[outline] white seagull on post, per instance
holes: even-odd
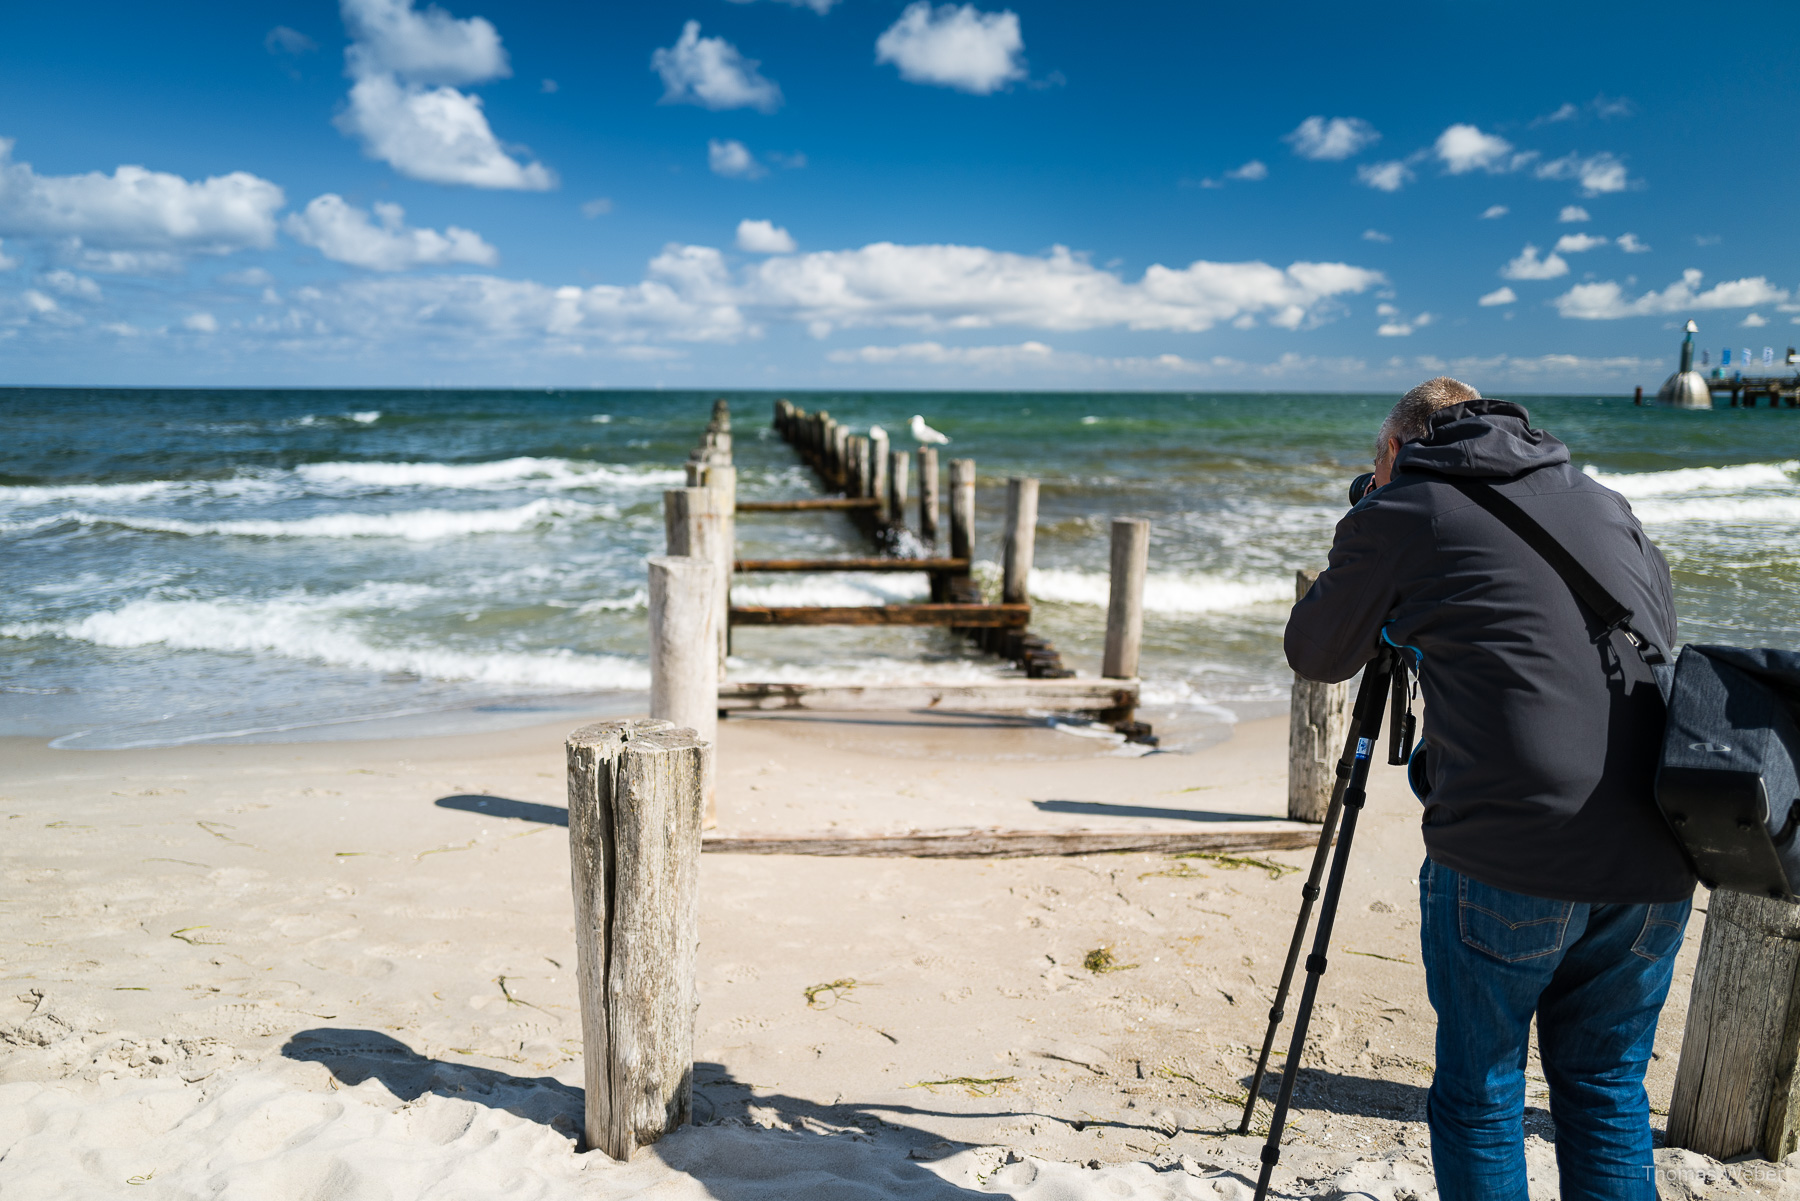
[[[928,426],[922,416],[916,414],[911,418],[910,427],[911,434],[916,441],[922,444],[947,444],[952,440],[946,435]]]

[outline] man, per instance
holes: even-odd
[[[1383,423],[1376,449],[1374,487],[1338,524],[1327,570],[1293,611],[1284,637],[1288,661],[1301,676],[1322,681],[1347,680],[1386,642],[1417,666],[1424,700],[1423,754],[1430,785],[1421,819],[1428,858],[1421,872],[1422,948],[1430,999],[1438,1015],[1437,1066],[1427,1103],[1441,1201],[1527,1201],[1522,1121],[1530,1026],[1533,1014],[1552,1106],[1563,1201],[1655,1198],[1647,1101],[1643,1079],[1696,883],[1652,799],[1662,708],[1652,676],[1623,634],[1609,634],[1542,557],[1442,476],[1479,478],[1513,501],[1567,548],[1608,592],[1634,611],[1633,628],[1672,659],[1675,625],[1669,570],[1622,498],[1576,470],[1564,443],[1530,425],[1526,409],[1441,377],[1408,391]]]

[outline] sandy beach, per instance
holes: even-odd
[[[561,742],[572,723],[450,738],[69,752],[15,739],[4,746],[4,995],[0,1007],[0,1195],[88,1198],[140,1185],[145,1196],[370,1199],[429,1197],[1248,1197],[1259,1142],[1230,1134],[1291,927],[1305,850],[1255,854],[1261,864],[1139,853],[995,861],[705,855],[695,1124],[624,1165],[578,1150],[581,1097]],[[720,834],[895,832],[973,827],[1179,829],[1207,821],[1280,818],[1284,799],[1285,721],[1244,723],[1230,740],[1192,754],[1120,755],[1112,744],[1027,726],[882,713],[818,718],[735,718],[721,725]],[[1417,812],[1396,771],[1378,770],[1277,1183],[1279,1196],[1434,1197],[1423,1108],[1434,1031],[1416,946]],[[1665,1197],[1776,1197],[1800,1193],[1800,1164],[1719,1163],[1661,1150]],[[1649,1076],[1653,1106],[1666,1109],[1702,915],[1690,933]],[[1536,1196],[1556,1196],[1552,1130],[1536,1078],[1527,1122]],[[1104,948],[1114,971],[1083,966]]]

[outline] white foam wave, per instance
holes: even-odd
[[[739,604],[773,606],[871,606],[922,601],[929,597],[929,581],[923,573],[866,574],[856,573],[823,573],[814,575],[782,578],[769,583],[733,584],[731,592],[733,602]]]
[[[351,412],[349,416],[350,420],[359,424],[372,424],[380,420],[382,412],[377,410]]]
[[[1800,522],[1800,497],[1761,496],[1757,497],[1702,497],[1683,500],[1647,500],[1633,506],[1634,512],[1644,524],[1666,524],[1686,522],[1743,523],[1765,525],[1772,522],[1787,523]]]
[[[1785,462],[1740,464],[1731,466],[1687,468],[1645,473],[1605,473],[1590,464],[1582,470],[1593,479],[1631,499],[1676,495],[1704,491],[1733,492],[1753,488],[1790,486],[1794,484],[1793,473],[1800,470],[1800,459]]]
[[[108,524],[144,531],[196,536],[209,535],[274,538],[393,538],[411,541],[429,541],[470,534],[507,533],[600,511],[574,501],[541,499],[516,507],[472,510],[423,509],[381,513],[343,513],[288,520],[252,519],[208,522],[109,515],[74,510],[29,524],[39,526],[67,521],[88,525]],[[24,528],[28,523],[0,523],[0,530]]]
[[[60,637],[112,648],[164,647],[180,650],[266,655],[339,667],[510,686],[535,686],[581,691],[637,690],[649,687],[648,669],[642,662],[619,656],[576,653],[566,648],[550,652],[471,652],[441,647],[374,644],[361,636],[343,616],[344,610],[369,606],[376,596],[361,589],[329,597],[291,597],[253,603],[144,599],[64,624],[37,622],[0,626],[0,638]]]
[[[63,502],[134,503],[155,497],[165,496],[187,486],[179,481],[155,480],[136,483],[101,484],[30,485],[0,487],[0,503],[20,507]]]
[[[1291,602],[1294,587],[1290,580],[1273,577],[1237,578],[1198,572],[1181,573],[1153,573],[1146,578],[1144,601],[1146,611],[1175,615],[1225,611],[1278,602]],[[1109,574],[1069,568],[1043,568],[1032,571],[1029,588],[1034,599],[1046,602],[1106,606],[1111,595]]]
[[[552,458],[523,456],[510,459],[473,463],[411,462],[331,462],[301,465],[294,473],[312,484],[383,488],[497,489],[523,487],[561,489],[678,486],[685,482],[685,472],[674,469],[629,467]]]

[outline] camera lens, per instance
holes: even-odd
[[[1350,503],[1353,506],[1359,503],[1365,496],[1372,486],[1374,477],[1372,472],[1366,472],[1356,477],[1350,485],[1348,494]]]

